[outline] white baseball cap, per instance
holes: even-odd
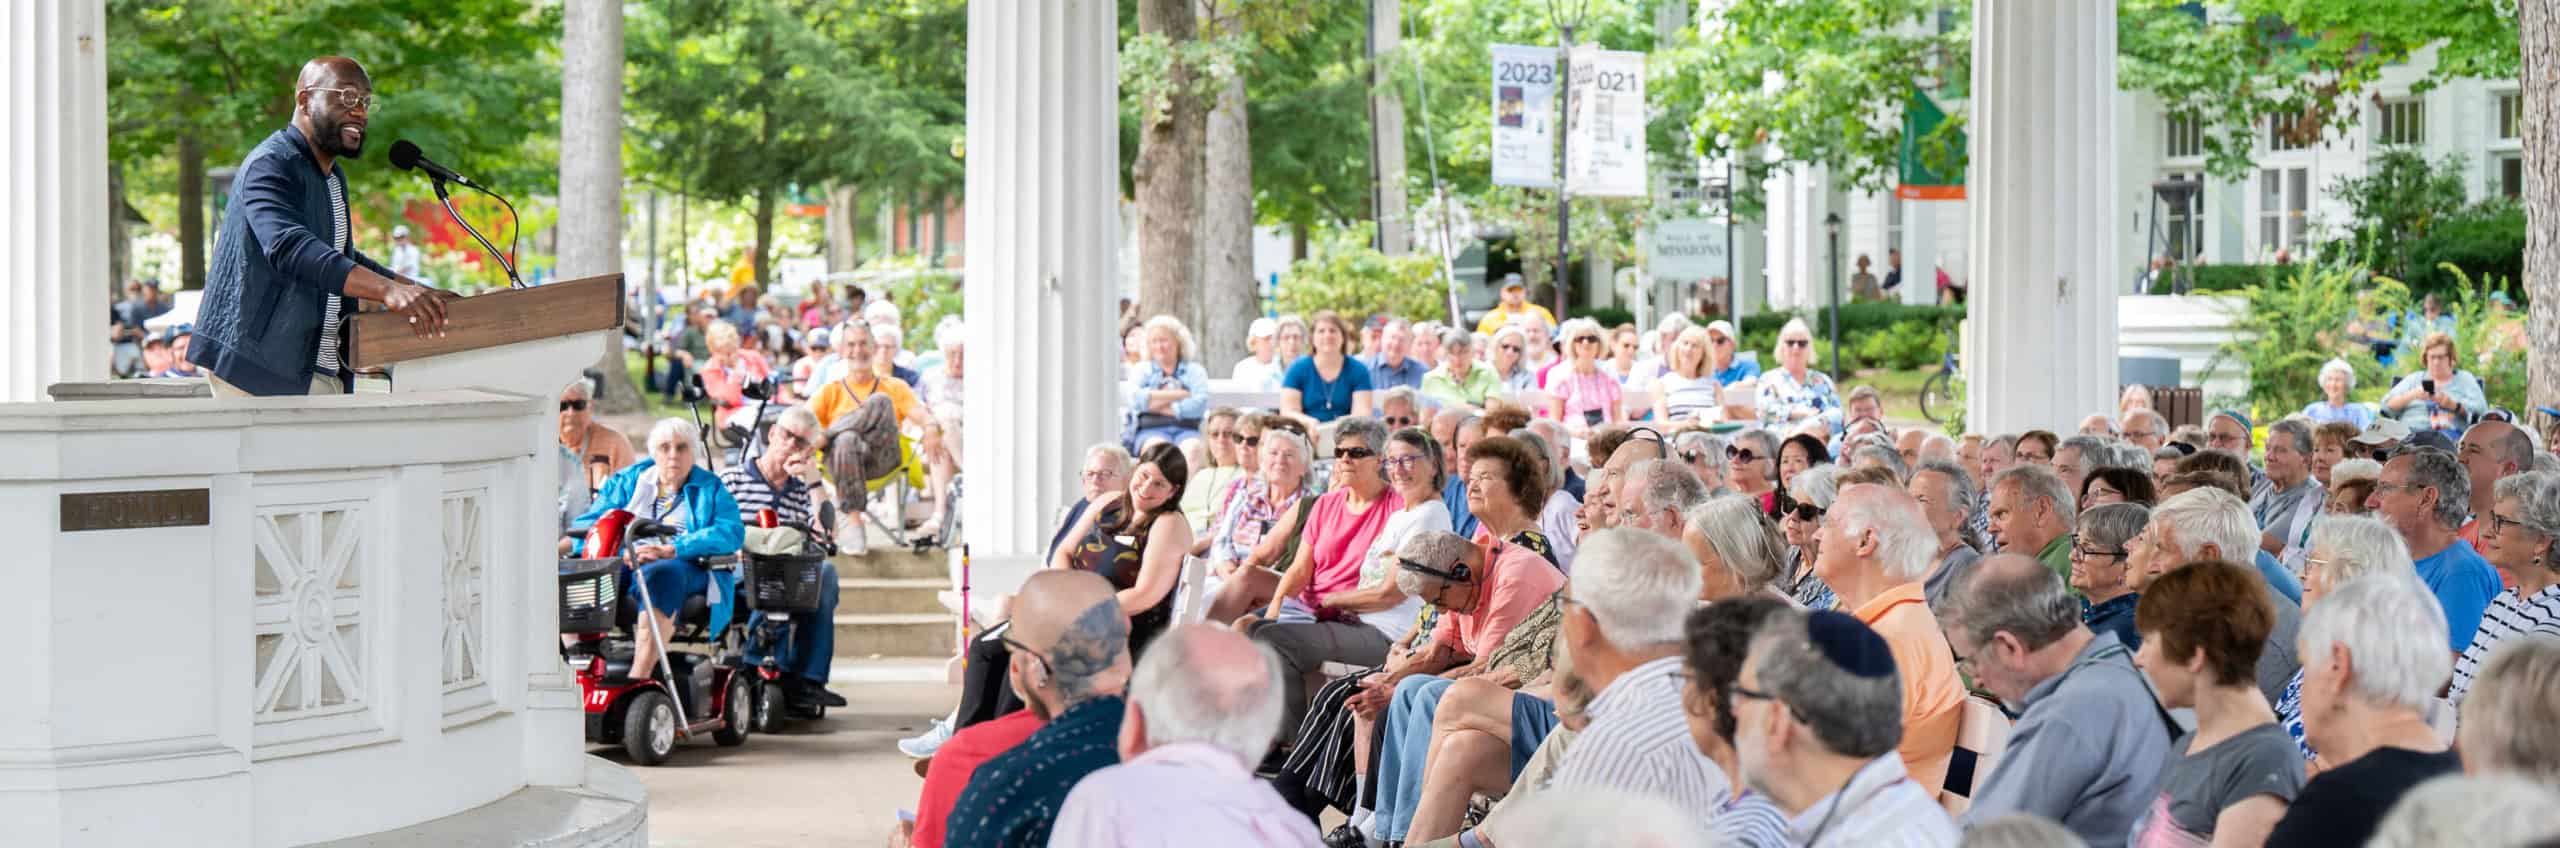
[[[1276,336],[1279,324],[1274,320],[1267,317],[1255,318],[1250,324],[1248,332],[1249,338],[1266,338]]]
[[[1705,329],[1710,335],[1719,335],[1738,340],[1738,335],[1733,324],[1728,321],[1719,319],[1708,323]]]
[[[409,236],[409,229],[404,225],[396,225],[391,232],[392,238],[405,238]]]

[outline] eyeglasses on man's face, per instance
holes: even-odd
[[[303,90],[326,93],[330,101],[341,109],[363,111],[368,113],[382,102],[369,90],[350,88],[338,88],[314,86]]]

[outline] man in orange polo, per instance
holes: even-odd
[[[1840,607],[1883,636],[1901,673],[1904,732],[1898,749],[1913,780],[1932,791],[1943,785],[1952,754],[1966,692],[1954,666],[1953,653],[1927,603],[1921,578],[1929,571],[1937,549],[1936,539],[1919,504],[1901,490],[1865,483],[1844,489],[1826,514],[1817,537],[1816,574],[1837,592]]]

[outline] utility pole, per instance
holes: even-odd
[[[1570,61],[1570,51],[1573,45],[1573,27],[1570,23],[1560,25],[1561,43],[1558,54],[1559,99],[1563,112],[1563,119],[1558,125],[1563,131],[1558,136],[1559,167],[1556,193],[1557,251],[1554,277],[1553,310],[1560,321],[1566,313],[1569,258],[1569,153],[1572,119]]]

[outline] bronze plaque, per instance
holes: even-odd
[[[61,532],[73,532],[209,525],[209,489],[183,489],[74,493],[60,494]]]

